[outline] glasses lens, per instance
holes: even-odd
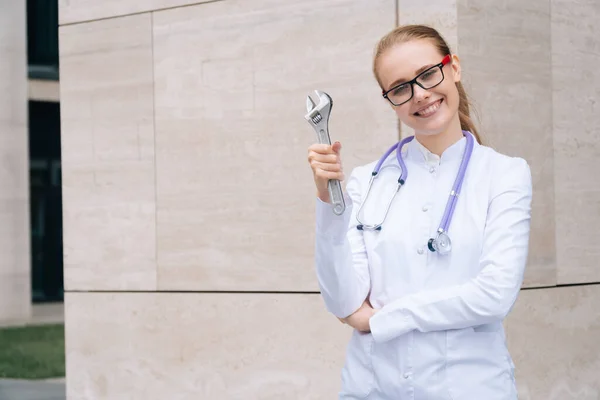
[[[411,85],[407,84],[402,84],[389,92],[388,95],[389,100],[394,104],[399,104],[403,103],[407,101],[411,98],[412,94],[412,89]]]
[[[435,86],[439,84],[443,79],[443,74],[440,67],[435,67],[430,69],[424,72],[423,74],[419,76],[417,80],[422,86],[426,88],[430,88]]]

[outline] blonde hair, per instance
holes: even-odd
[[[425,39],[430,40],[440,53],[441,57],[452,53],[447,43],[442,37],[436,29],[423,25],[406,25],[398,27],[383,37],[376,46],[373,63],[373,72],[381,88],[383,87],[377,72],[378,60],[383,53],[395,45],[418,39]],[[461,129],[471,132],[475,137],[478,143],[482,143],[479,133],[470,115],[470,102],[466,92],[460,80],[456,85],[459,96],[459,105],[458,110]]]

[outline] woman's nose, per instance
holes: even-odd
[[[430,93],[428,90],[424,89],[418,85],[417,84],[413,84],[413,94],[415,101],[419,102],[427,99],[430,97]]]

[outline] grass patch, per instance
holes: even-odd
[[[45,379],[65,376],[65,360],[64,325],[49,325],[6,328],[0,329],[0,378],[26,379]]]

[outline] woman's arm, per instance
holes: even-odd
[[[517,298],[522,282],[527,259],[530,227],[532,188],[530,169],[523,159],[513,159],[494,184],[497,188],[489,206],[484,235],[484,242],[480,262],[483,267],[480,273],[472,280],[463,284],[446,288],[424,291],[405,296],[388,304],[371,317],[369,323],[374,339],[380,343],[414,330],[424,332],[464,328],[502,320],[508,314]]]
[[[324,202],[317,198],[316,211],[316,232],[315,255],[316,272],[319,285],[327,310],[339,318],[347,317],[359,309],[367,297],[370,289],[370,281],[366,249],[362,232],[357,229],[356,213],[360,205],[361,191],[359,180],[357,176],[358,168],[352,171],[346,186],[346,211],[340,216],[333,214],[330,204]]]

